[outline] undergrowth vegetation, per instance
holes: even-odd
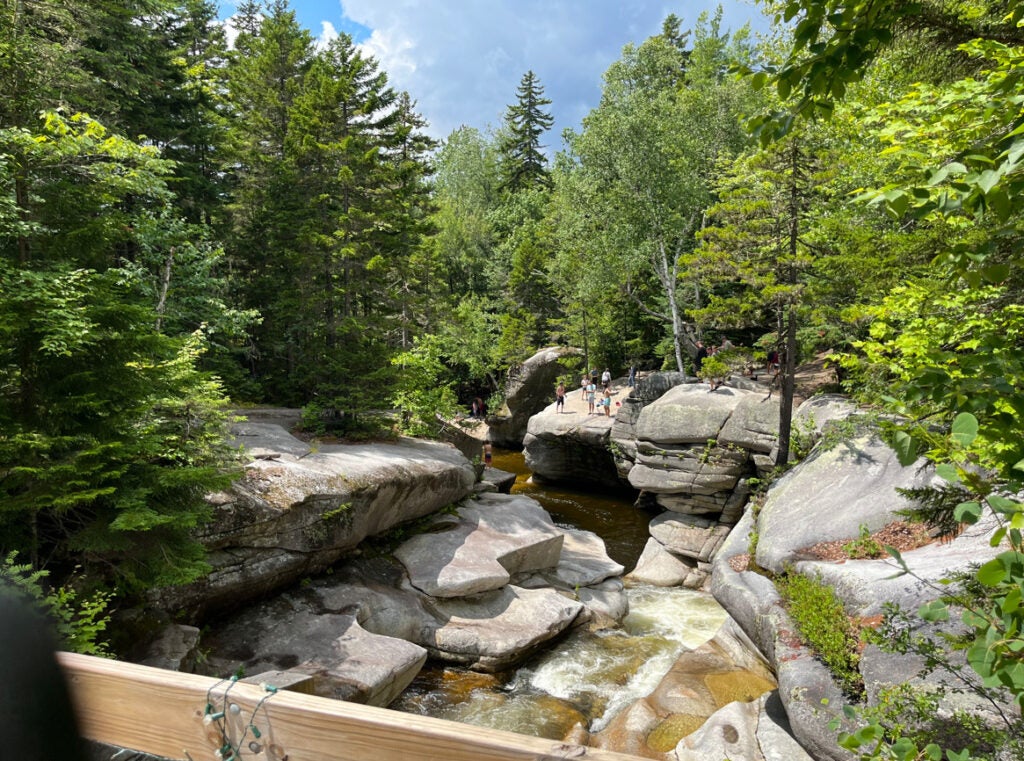
[[[775,583],[802,638],[829,669],[846,694],[852,698],[860,698],[864,691],[863,681],[858,669],[860,644],[857,630],[851,621],[835,591],[818,577],[810,577],[790,571],[784,575],[776,578]]]

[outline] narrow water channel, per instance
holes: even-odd
[[[605,541],[607,552],[612,559],[624,566],[627,572],[633,569],[649,537],[649,522],[657,514],[632,505],[635,495],[625,491],[617,493],[606,489],[592,491],[532,483],[522,452],[495,450],[492,465],[497,469],[516,474],[516,480],[511,493],[529,496],[541,504],[559,525],[591,531],[599,535]]]
[[[726,614],[710,595],[676,588],[639,587],[628,590],[630,613],[619,628],[596,633],[576,631],[514,672],[487,675],[439,666],[426,668],[390,708],[561,741],[577,723],[592,732],[600,731],[616,713],[653,690],[684,649],[698,646],[715,634]],[[512,493],[527,494],[541,503],[559,525],[592,531],[604,539],[610,556],[631,571],[647,540],[651,513],[634,507],[628,494],[591,493],[531,483],[521,452],[496,451],[493,466],[518,475]]]

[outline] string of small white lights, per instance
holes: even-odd
[[[217,751],[218,757],[222,753],[225,747],[229,747],[229,744],[226,732],[226,728],[222,721],[225,715],[223,711],[218,712],[214,710],[212,694],[218,687],[226,682],[230,678],[224,678],[210,686],[206,695],[206,702],[203,719],[205,725],[216,723],[221,735],[222,743],[221,748]],[[231,677],[230,679],[237,679],[237,677]]]
[[[228,722],[228,715],[241,716],[241,707],[236,703],[230,703],[228,699],[230,691],[238,681],[239,677],[235,675],[214,683],[207,692],[203,721],[206,725],[215,724],[220,734],[221,745],[214,753],[222,761],[232,761],[243,758],[243,748],[248,749],[254,755],[259,753],[264,749],[259,740],[263,735],[256,725],[256,717],[268,699],[278,692],[278,688],[263,682],[260,687],[267,693],[256,703],[248,720],[245,724],[237,744],[232,742]],[[214,691],[225,682],[230,682],[221,697],[221,710],[216,710]],[[245,739],[251,731],[253,739],[245,746]]]
[[[278,688],[266,683],[261,683],[261,688],[265,690],[267,694],[262,697],[256,704],[239,740],[238,745],[241,748],[250,729],[254,739],[248,743],[248,749],[255,754],[261,752],[262,746],[259,741],[262,735],[255,723],[256,716],[265,702],[277,692]]]

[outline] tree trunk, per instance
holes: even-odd
[[[655,270],[667,296],[669,308],[669,316],[671,321],[674,352],[677,364],[677,370],[681,373],[685,372],[683,359],[682,344],[682,336],[684,332],[684,326],[681,318],[678,304],[677,293],[678,261],[677,257],[670,267],[668,254],[664,241],[658,241],[658,258],[655,262]]]
[[[795,388],[796,346],[796,306],[791,304],[788,309],[786,316],[786,336],[784,352],[784,362],[780,365],[781,379],[780,412],[778,447],[778,451],[775,463],[776,467],[783,467],[788,463],[791,439],[792,416]]]
[[[797,307],[792,294],[786,309],[786,336],[784,354],[785,362],[779,367],[782,374],[781,383],[779,437],[776,467],[784,467],[788,462],[791,439],[792,415],[795,386]],[[789,264],[786,270],[786,282],[793,288],[797,282],[796,261],[799,238],[800,214],[801,205],[799,181],[800,167],[800,149],[798,139],[793,139],[790,150],[790,160],[789,239],[788,244]]]
[[[159,333],[162,329],[162,323],[166,305],[166,301],[172,274],[175,252],[175,247],[171,246],[168,251],[162,272],[161,277],[158,302],[155,309],[157,315],[156,326],[156,331]]]

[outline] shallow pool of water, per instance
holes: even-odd
[[[557,524],[592,531],[603,538],[609,557],[625,566],[626,572],[633,569],[649,537],[649,522],[657,513],[633,506],[637,494],[629,490],[616,491],[607,489],[597,490],[534,483],[521,452],[496,450],[493,459],[493,467],[516,474],[516,481],[512,489],[513,493],[526,495],[536,500],[550,513]]]

